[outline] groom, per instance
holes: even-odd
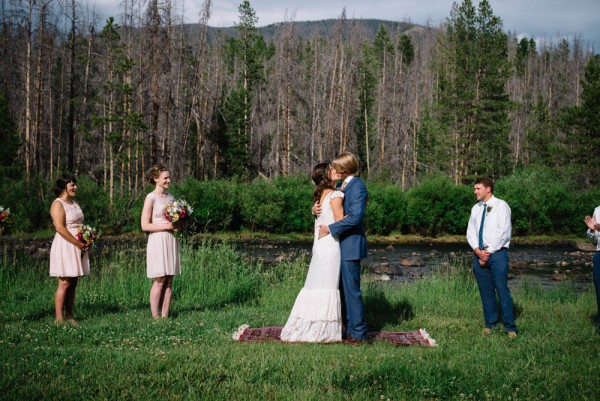
[[[330,234],[339,239],[341,251],[341,273],[343,292],[346,308],[346,338],[348,342],[358,342],[367,338],[367,325],[364,318],[364,306],[360,284],[360,260],[367,257],[367,245],[365,230],[364,218],[368,195],[366,185],[359,176],[359,163],[357,158],[353,153],[345,152],[335,158],[332,162],[332,175],[338,174],[343,181],[339,188],[345,193],[343,202],[344,219],[332,224],[319,226],[319,238]]]

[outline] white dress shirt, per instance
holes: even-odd
[[[600,252],[600,232],[599,230],[591,231],[588,227],[587,234],[588,238],[592,240],[592,242],[596,243],[597,245],[596,250]],[[597,206],[594,211],[593,216],[596,222],[600,222],[600,206]]]
[[[511,211],[509,205],[504,201],[493,196],[486,202],[487,207],[485,221],[484,220],[483,239],[484,247],[488,252],[493,253],[503,248],[509,248],[512,230],[511,217]],[[467,239],[469,244],[473,250],[479,247],[479,233],[483,210],[484,202],[479,202],[473,206],[467,228]]]
[[[342,183],[341,187],[344,189],[345,189],[345,188],[348,184],[354,177],[355,176],[350,175],[345,178],[345,179]]]

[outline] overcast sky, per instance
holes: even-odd
[[[347,18],[367,19],[372,18],[399,21],[408,21],[419,24],[430,24],[435,26],[444,21],[449,15],[453,0],[249,0],[258,18],[258,27],[286,20],[302,21],[338,18],[345,6]],[[510,31],[530,38],[554,40],[564,37],[570,38],[581,36],[585,42],[594,44],[596,53],[600,53],[600,0],[489,0],[494,13],[502,19],[505,31]],[[224,27],[231,26],[238,21],[238,7],[242,0],[213,0],[209,25],[216,27]],[[184,13],[187,22],[197,22],[200,8],[204,0],[184,0]],[[120,11],[118,7],[120,0],[90,0],[104,15],[118,15]],[[479,0],[472,0],[476,6]]]

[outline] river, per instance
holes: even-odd
[[[395,245],[376,245],[369,246],[369,257],[362,262],[373,278],[385,281],[411,281],[430,274],[435,269],[443,269],[452,266],[468,269],[472,266],[472,253],[467,244]],[[510,249],[510,268],[509,277],[511,281],[520,282],[539,283],[547,289],[566,281],[574,284],[577,289],[582,290],[589,288],[592,278],[592,262],[593,252],[582,251],[567,245],[512,245]],[[288,260],[303,254],[310,254],[312,243],[303,243],[286,242],[282,243],[244,243],[239,245],[240,252],[247,257],[257,259],[267,263],[274,263],[280,260]]]
[[[470,269],[472,262],[472,253],[467,244],[434,244],[391,245],[383,244],[369,244],[369,257],[362,262],[369,279],[394,282],[410,282],[431,274],[434,270],[451,268]],[[592,262],[593,252],[579,250],[569,245],[510,245],[510,281],[526,283],[539,283],[546,288],[554,287],[564,282],[572,283],[578,290],[584,290],[592,286]],[[312,243],[306,242],[281,241],[275,242],[255,240],[238,242],[236,246],[242,256],[269,264],[284,260],[291,260],[303,255],[309,257]],[[0,248],[20,249],[31,257],[43,259],[48,258],[51,240],[22,240],[5,236],[0,242]],[[147,239],[143,236],[102,238],[94,251],[97,255],[109,253],[114,249],[125,246],[143,253]]]

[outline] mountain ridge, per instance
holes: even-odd
[[[296,35],[305,39],[309,39],[313,37],[326,37],[334,35],[341,19],[323,19],[325,20],[307,21],[277,22],[256,28],[258,33],[267,41],[271,40],[282,30],[287,26],[293,25]],[[360,29],[367,39],[371,40],[376,36],[379,26],[383,25],[390,35],[396,32],[403,33],[414,28],[423,28],[422,26],[414,23],[375,19],[347,19],[343,21],[343,36],[347,37],[353,27]],[[207,33],[209,41],[213,39],[218,33],[222,33],[228,36],[237,36],[237,30],[235,26],[225,27],[215,27],[208,25],[208,29]],[[200,23],[184,24],[186,30],[192,34],[198,30],[201,25]]]

